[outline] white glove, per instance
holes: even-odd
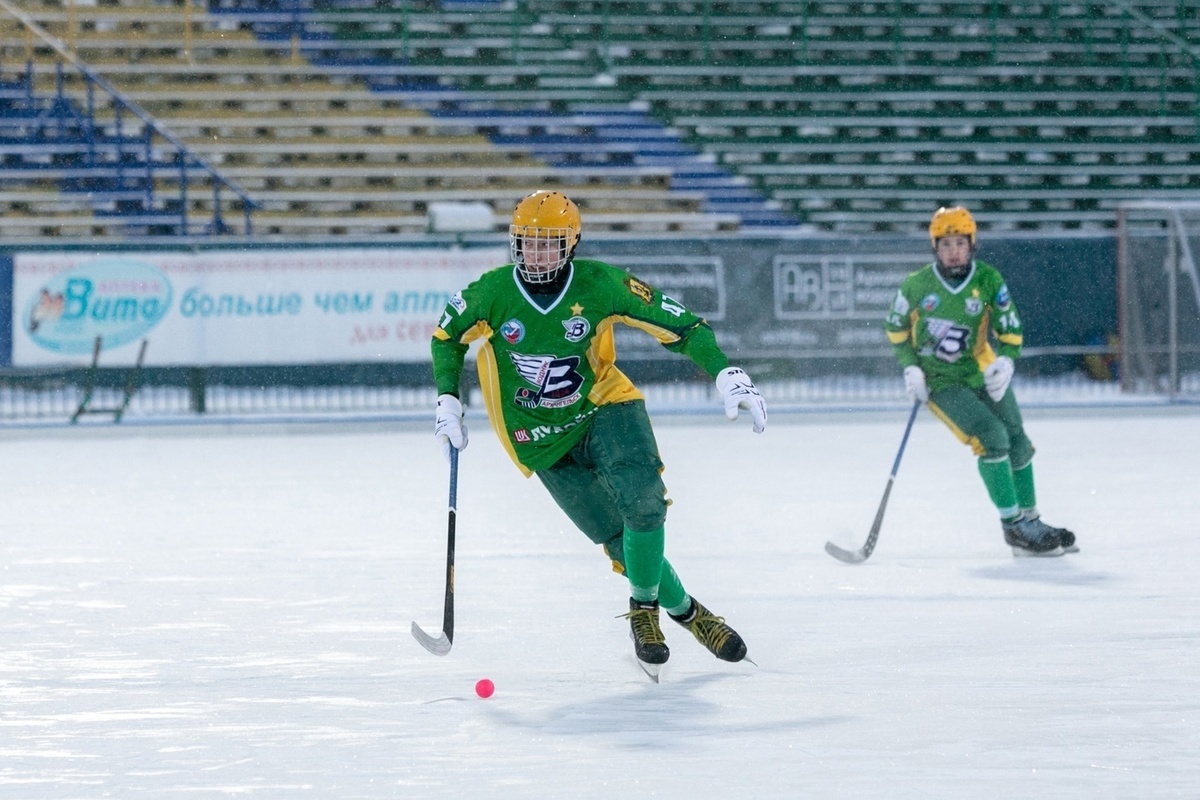
[[[906,391],[912,400],[927,403],[929,395],[924,373],[922,369],[915,365],[909,365],[904,368],[903,373]]]
[[[994,402],[998,402],[1002,399],[1008,388],[1014,372],[1014,362],[1009,356],[998,356],[984,371],[984,382],[987,393]]]
[[[753,428],[756,433],[762,433],[765,429],[767,418],[765,401],[747,374],[741,368],[729,367],[720,372],[716,379],[716,386],[723,398],[726,416],[732,421],[737,419],[740,407],[749,410],[753,423]]]
[[[441,444],[445,457],[449,462],[451,446],[460,451],[466,449],[468,442],[468,431],[463,419],[463,411],[462,406],[458,398],[449,394],[442,394],[437,398],[435,429],[435,438]]]

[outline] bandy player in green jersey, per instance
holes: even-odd
[[[510,226],[511,262],[485,273],[451,299],[435,331],[431,345],[438,400],[435,433],[444,448],[466,448],[468,437],[458,396],[465,355],[472,340],[482,339],[477,365],[488,416],[504,448],[524,475],[536,474],[556,502],[578,528],[603,550],[631,586],[628,617],[637,660],[654,679],[670,655],[659,621],[660,606],[719,659],[736,662],[746,657],[746,646],[736,631],[687,593],[664,553],[667,493],[660,475],[663,467],[641,393],[615,365],[614,324],[622,323],[647,332],[668,349],[688,357],[715,379],[731,421],[742,407],[750,412],[756,433],[766,428],[765,401],[744,371],[731,367],[707,323],[675,300],[614,266],[595,260],[573,258],[582,231],[578,207],[560,192],[538,191],[519,201]]]
[[[975,258],[977,225],[965,207],[939,208],[928,226],[935,261],[904,279],[884,326],[903,371],[907,392],[916,401],[923,402],[977,456],[979,473],[1000,516],[1004,539],[1016,555],[1054,556],[1077,550],[1073,532],[1045,524],[1038,513],[1032,462],[1034,447],[1025,432],[1020,411],[1010,383],[1023,343],[1022,322],[1002,275],[993,267]],[[993,349],[988,335],[994,336],[998,345]]]

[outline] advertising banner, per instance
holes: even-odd
[[[381,249],[94,253],[18,253],[13,261],[12,362],[15,366],[78,364],[89,360],[97,337],[101,337],[106,367],[132,362],[143,339],[149,339],[145,362],[148,366],[265,365],[428,361],[430,336],[440,313],[452,295],[484,271],[508,261],[507,247],[471,249]]]
[[[133,363],[141,340],[149,338],[148,366],[230,366],[370,363],[429,363],[429,337],[449,297],[483,272],[509,261],[508,247],[493,239],[465,246],[354,249],[290,248],[252,250],[204,249],[151,253],[117,251],[19,252],[12,256],[11,340],[14,367],[87,363],[97,336],[102,337],[105,367]],[[731,359],[789,361],[813,369],[852,371],[873,368],[866,362],[894,366],[882,322],[904,277],[931,259],[927,237],[688,238],[684,239],[583,241],[580,254],[627,270],[708,320]],[[1115,246],[1111,236],[1051,238],[994,237],[987,240],[980,257],[1001,269],[1020,309],[1029,353],[1101,342],[1116,327]],[[679,358],[642,331],[617,325],[618,356],[624,361],[679,362]],[[1064,355],[1063,369],[1075,363]]]
[[[888,253],[782,253],[751,245],[725,254],[718,246],[708,255],[671,255],[657,256],[610,254],[600,257],[629,271],[705,318],[714,328],[723,347],[732,354],[772,358],[885,356],[891,352],[881,322],[894,299],[899,283],[913,269],[914,258]],[[617,338],[623,358],[663,358],[659,343],[639,332],[617,327]],[[737,266],[726,266],[729,259]]]

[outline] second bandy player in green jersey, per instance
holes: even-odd
[[[745,372],[731,366],[707,323],[678,302],[622,270],[600,261],[574,258],[582,223],[576,204],[559,192],[539,191],[523,199],[515,208],[510,229],[511,262],[486,273],[450,299],[431,344],[438,399],[435,433],[444,448],[466,448],[468,439],[458,394],[465,355],[472,340],[482,339],[477,365],[488,417],[505,450],[525,476],[536,474],[556,502],[580,530],[602,548],[630,584],[629,620],[636,658],[653,679],[670,655],[659,622],[660,607],[719,659],[736,662],[746,657],[746,645],[736,631],[685,591],[671,564],[664,558],[666,491],[660,475],[663,467],[641,393],[616,365],[613,326],[619,323],[642,329],[669,350],[685,355],[715,379],[730,420],[743,408],[750,412],[756,433],[766,428],[765,402]]]
[[[975,259],[977,226],[965,207],[938,208],[928,228],[936,260],[904,279],[884,326],[904,373],[906,388],[913,400],[923,402],[977,457],[978,471],[999,514],[1005,541],[1017,555],[1053,556],[1078,550],[1073,532],[1045,524],[1038,513],[1032,463],[1034,448],[1024,429],[1021,413],[1010,383],[1023,343],[1022,322],[1004,279],[994,267]]]

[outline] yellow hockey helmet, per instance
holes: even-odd
[[[956,206],[951,208],[941,207],[934,213],[929,226],[929,233],[932,245],[936,247],[937,240],[942,237],[958,235],[967,236],[973,249],[976,243],[976,236],[977,226],[972,216],[964,207]]]
[[[576,204],[560,192],[539,190],[522,199],[515,207],[510,228],[510,249],[511,257],[523,280],[529,283],[551,283],[572,258],[581,235],[581,216]]]

